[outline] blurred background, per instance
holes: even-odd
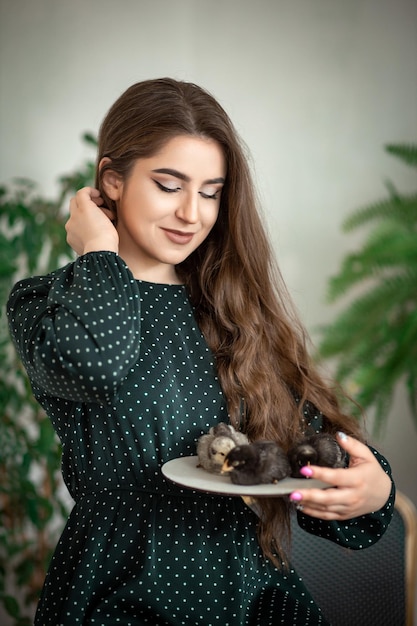
[[[326,302],[328,280],[337,272],[344,255],[361,241],[360,233],[342,233],[341,224],[351,212],[386,195],[385,181],[389,179],[404,193],[416,192],[416,173],[383,151],[385,144],[417,141],[417,0],[123,0],[0,0],[0,185],[17,176],[34,180],[46,198],[57,195],[57,179],[95,156],[81,138],[86,130],[96,136],[101,120],[114,100],[131,84],[143,79],[167,76],[196,82],[213,93],[230,115],[249,150],[268,228],[282,272],[303,320],[316,342],[320,325],[331,322],[339,308]],[[372,441],[388,457],[399,489],[417,504],[417,433],[402,384],[396,389],[386,426]]]

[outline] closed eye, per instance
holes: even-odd
[[[220,190],[218,190],[212,194],[208,194],[204,192],[199,192],[202,198],[207,199],[217,200],[219,196]]]
[[[175,193],[181,190],[181,187],[176,186],[174,187],[168,187],[162,184],[158,181],[154,179],[153,179],[158,188],[163,191],[167,193]]]
[[[176,185],[172,187],[163,184],[157,180],[153,179],[154,182],[160,190],[166,193],[176,193],[181,191],[182,187]],[[221,190],[222,189],[216,189],[211,193],[204,191],[200,191],[199,193],[202,198],[212,200],[218,200]]]

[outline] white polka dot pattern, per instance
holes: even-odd
[[[256,515],[238,498],[221,497],[184,490],[166,482],[160,471],[161,464],[172,458],[195,453],[196,439],[216,422],[228,419],[226,405],[216,374],[214,360],[198,328],[184,286],[137,282],[117,254],[91,253],[51,275],[21,281],[11,294],[8,313],[12,335],[30,377],[36,398],[46,410],[63,444],[63,476],[76,503],[51,562],[36,618],[36,626],[89,624],[102,626],[156,624],[163,626],[216,625],[228,626],[285,624],[325,625],[325,621],[293,568],[281,573],[262,558],[256,538]],[[385,511],[343,524],[316,523],[301,515],[300,522],[307,530],[357,548],[376,540],[389,520],[389,503]],[[322,426],[322,416],[307,410],[306,417],[319,432]]]

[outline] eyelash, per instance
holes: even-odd
[[[157,185],[159,189],[167,193],[174,193],[179,191],[180,189],[180,187],[172,188],[166,187],[159,182],[155,180],[155,184]]]
[[[215,193],[211,195],[205,194],[204,192],[200,192],[201,197],[202,197],[205,199],[216,200],[218,197],[218,192]]]
[[[181,188],[180,187],[172,188],[167,187],[163,185],[159,182],[155,180],[154,181],[155,183],[161,191],[163,191],[167,193],[175,193],[181,190]],[[204,192],[199,192],[202,198],[207,199],[215,200],[219,197],[218,196],[219,191],[212,195],[205,194]]]

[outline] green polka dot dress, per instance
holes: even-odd
[[[10,296],[8,310],[11,333],[29,375],[35,396],[47,412],[63,445],[62,472],[75,504],[50,564],[36,616],[35,626],[117,625],[226,626],[291,624],[314,625],[327,623],[294,570],[279,571],[262,557],[256,540],[256,515],[238,498],[221,497],[180,488],[167,481],[160,472],[163,463],[177,457],[195,454],[197,438],[217,422],[227,420],[226,403],[217,379],[214,360],[197,325],[184,286],[137,282],[121,259],[114,253],[90,253],[46,277],[37,277],[18,282]],[[382,511],[339,526],[299,516],[305,528],[346,545],[376,541],[390,521],[393,496]]]

